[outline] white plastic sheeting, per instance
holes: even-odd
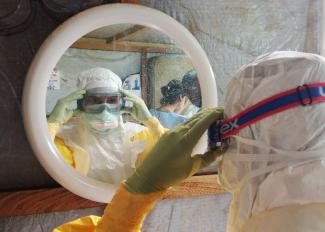
[[[230,78],[238,68],[247,63],[257,56],[269,52],[279,50],[286,50],[301,51],[315,53],[319,53],[321,44],[322,4],[322,0],[267,0],[263,1],[257,0],[207,0],[203,1],[189,0],[143,0],[145,5],[161,10],[175,18],[188,28],[198,40],[205,50],[209,58],[214,71],[218,88],[219,101],[223,106],[223,100],[224,90]]]

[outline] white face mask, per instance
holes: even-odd
[[[93,132],[103,134],[109,133],[112,129],[114,129],[118,127],[120,123],[120,116],[119,112],[109,112],[105,109],[104,111],[98,114],[90,113],[85,113],[84,116],[84,124],[86,128]]]
[[[90,122],[91,127],[95,129],[97,131],[104,132],[110,129],[112,129],[118,127],[118,121],[102,122],[92,121],[94,122]]]

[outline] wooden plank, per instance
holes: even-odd
[[[74,194],[63,188],[54,188],[52,189],[45,189],[33,190],[2,193],[0,195],[0,217],[9,216],[20,216],[40,213],[44,213],[60,211],[65,211],[73,209],[80,209],[96,207],[105,205],[82,198]]]
[[[134,35],[141,32],[142,33],[149,30],[147,27],[139,25],[136,25],[126,30],[108,38],[106,38],[106,43],[110,43],[124,40],[125,39],[131,35]]]
[[[193,176],[182,183],[172,188],[164,195],[163,199],[172,199],[189,197],[207,195],[220,194],[225,193],[225,190],[218,184],[217,179],[217,175],[203,175],[201,176]]]
[[[115,51],[128,52],[140,52],[145,51],[149,53],[155,53],[178,54],[184,54],[184,52],[180,49],[174,45],[170,44],[147,43],[139,42],[123,41],[119,41],[110,43],[106,43],[106,39],[88,38],[82,38],[77,41],[70,46],[73,48],[93,50]]]
[[[45,189],[0,193],[0,217],[13,216],[22,216],[34,214],[64,211],[97,207],[103,207],[105,204],[87,200],[76,195],[63,188],[55,188],[51,189]],[[164,197],[164,199],[173,199],[187,197],[207,195],[225,193],[217,183],[217,175],[207,175],[205,176],[194,176],[188,179],[179,185],[172,188],[168,191]]]

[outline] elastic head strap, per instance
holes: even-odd
[[[256,122],[275,114],[300,105],[305,107],[314,103],[325,102],[325,85],[324,81],[319,83],[315,83],[305,84],[289,90],[276,94],[257,103],[235,116],[225,121],[220,120],[211,125],[208,132],[209,138],[209,148],[215,150],[225,150],[229,143],[229,136],[236,134],[240,130]]]

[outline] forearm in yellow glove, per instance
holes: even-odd
[[[97,227],[96,232],[137,232],[141,231],[141,227],[144,220],[146,216],[151,210],[154,206],[157,200],[161,199],[165,192],[166,191],[162,191],[153,193],[143,194],[135,194],[131,193],[127,190],[122,183],[117,191],[112,200],[105,209],[104,214],[101,221]]]

